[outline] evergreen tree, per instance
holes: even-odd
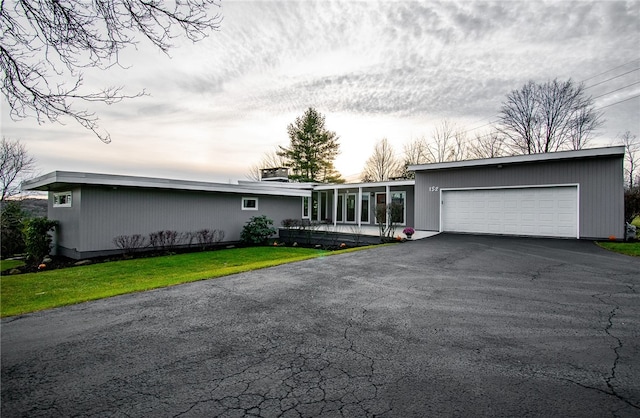
[[[296,118],[296,121],[288,126],[288,133],[290,140],[290,147],[280,147],[279,154],[287,159],[291,170],[290,179],[302,182],[318,182],[322,183],[337,182],[344,182],[334,167],[333,163],[339,151],[338,137],[335,132],[327,130],[325,126],[325,117],[311,106],[301,117]]]

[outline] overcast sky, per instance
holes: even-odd
[[[113,85],[124,85],[128,94],[145,90],[149,95],[110,106],[102,105],[91,108],[100,116],[100,126],[110,133],[113,141],[107,145],[69,119],[64,125],[10,120],[6,102],[2,101],[2,136],[22,140],[37,160],[40,173],[62,170],[152,176],[225,182],[246,179],[248,168],[276,146],[289,144],[286,127],[311,106],[325,115],[327,128],[338,133],[341,152],[335,163],[338,170],[350,180],[360,172],[376,141],[386,136],[400,154],[403,144],[417,137],[431,136],[434,126],[446,118],[472,133],[487,131],[507,94],[530,80],[541,83],[553,79],[583,81],[607,120],[592,145],[607,145],[627,129],[640,137],[640,83],[640,35],[640,1],[504,1],[500,2],[460,1],[222,1],[222,28],[197,44],[179,41],[168,57],[140,38],[138,49],[127,50],[121,61],[129,68],[85,73],[85,87],[96,90]]]

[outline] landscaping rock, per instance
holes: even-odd
[[[14,268],[9,271],[9,275],[14,275],[21,274],[22,272],[21,270]]]
[[[47,256],[43,258],[42,263],[44,264],[48,264],[52,262],[52,258],[48,256]]]
[[[92,261],[87,259],[88,260],[82,260],[74,263],[75,266],[80,266],[92,264]]]

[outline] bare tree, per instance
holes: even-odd
[[[248,172],[246,176],[249,180],[256,181],[261,181],[261,170],[267,168],[275,168],[286,167],[288,166],[288,162],[287,158],[279,154],[278,148],[274,148],[274,149],[265,153],[260,161],[250,166]]]
[[[468,155],[467,148],[467,139],[466,132],[456,127],[453,134],[453,143],[450,149],[449,156],[449,161],[461,161],[467,159]]]
[[[500,110],[498,131],[505,136],[507,144],[511,150],[519,154],[527,154],[553,152],[562,149],[579,149],[583,147],[602,123],[602,114],[595,110],[592,97],[586,96],[584,84],[576,84],[571,80],[564,82],[554,80],[543,84],[537,84],[531,81],[526,84],[519,90],[512,91],[507,97]]]
[[[638,168],[640,165],[640,143],[636,135],[632,135],[630,131],[627,131],[619,137],[619,142],[625,146],[625,155],[624,162],[625,182],[629,190],[637,186]]]
[[[434,129],[430,143],[426,143],[426,152],[428,161],[436,163],[450,161],[460,161],[466,159],[466,134],[453,123],[445,119]]]
[[[160,0],[110,0],[94,1],[72,0],[15,0],[9,2],[2,0],[0,4],[0,23],[2,30],[0,41],[0,66],[3,72],[2,91],[10,107],[11,118],[17,119],[35,117],[40,122],[56,122],[62,117],[69,117],[93,132],[104,142],[110,142],[108,132],[99,132],[96,114],[74,107],[78,101],[112,103],[143,94],[125,95],[120,87],[109,87],[97,92],[83,92],[83,67],[105,69],[119,64],[120,52],[127,47],[137,45],[136,36],[141,35],[166,54],[172,46],[171,41],[181,33],[193,42],[203,39],[209,30],[218,30],[221,20],[220,14],[209,15],[210,7],[219,7],[218,0],[187,0],[166,3]]]
[[[412,165],[424,164],[429,162],[427,151],[427,143],[424,137],[420,137],[409,141],[403,145],[404,157],[404,165],[402,175],[402,177],[409,179],[415,178],[415,172],[408,172],[408,167]]]
[[[469,156],[476,159],[493,158],[504,156],[506,155],[504,140],[504,136],[495,131],[491,131],[483,134],[479,133],[476,134],[474,140],[469,147]]]
[[[426,141],[424,137],[419,137],[421,138],[416,138],[408,142],[403,145],[404,156],[404,160],[406,165],[412,165],[423,164],[429,162],[427,151],[426,149],[427,147]]]
[[[0,187],[2,187],[0,201],[4,201],[8,198],[17,194],[21,191],[19,181],[26,176],[33,172],[35,168],[35,159],[29,155],[25,146],[18,140],[10,140],[3,137],[1,143],[0,178]]]
[[[387,138],[383,138],[375,144],[372,155],[367,159],[362,175],[362,180],[368,182],[372,182],[387,181],[392,178],[401,176],[403,169],[402,162],[396,157],[395,152],[392,146],[389,142]]]

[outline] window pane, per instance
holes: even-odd
[[[363,194],[362,196],[361,209],[362,207],[361,218],[361,222],[366,223],[370,222],[369,221],[369,195],[367,194]]]

